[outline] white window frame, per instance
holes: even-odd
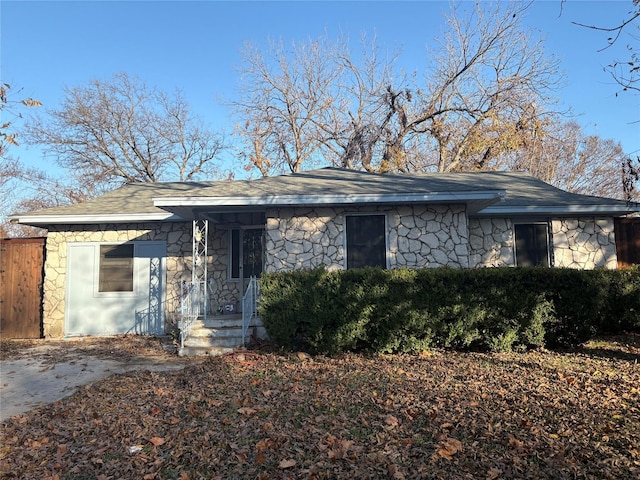
[[[132,241],[127,242],[95,242],[96,247],[94,252],[96,268],[94,274],[94,296],[102,298],[115,297],[136,297],[139,293],[140,287],[137,280],[138,276],[138,263],[136,260],[137,246],[135,245],[139,242]],[[133,263],[133,269],[132,290],[128,291],[100,291],[101,250],[101,247],[106,246],[120,246],[123,245],[133,245],[133,255],[132,259]]]

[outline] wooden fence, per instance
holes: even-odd
[[[621,218],[615,220],[615,230],[616,246],[618,262],[618,267],[621,268],[635,264],[640,266],[640,218],[634,217],[632,218]]]
[[[45,237],[36,238],[24,238],[0,239],[0,338],[4,339],[13,338],[42,338],[42,290],[44,265]]]

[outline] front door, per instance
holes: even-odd
[[[246,291],[250,278],[253,276],[259,277],[263,271],[264,253],[264,227],[246,227],[232,230],[231,235],[231,278],[235,280],[240,280],[242,287],[242,295]]]
[[[264,248],[263,246],[264,228],[249,228],[242,230],[242,277],[246,280],[253,276],[259,277],[261,275],[263,268],[263,254]]]

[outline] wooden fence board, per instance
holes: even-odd
[[[42,294],[45,238],[30,238],[0,239],[0,338],[40,338],[42,334]]]

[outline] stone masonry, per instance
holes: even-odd
[[[617,259],[615,243],[614,222],[612,218],[582,218],[578,219],[553,219],[552,224],[554,259],[554,266],[561,267],[586,269],[603,268],[613,269],[617,268]]]
[[[469,218],[469,233],[470,267],[498,267],[511,266],[515,265],[513,229],[511,219],[505,218]]]
[[[329,208],[290,208],[274,209],[267,212],[265,270],[269,272],[326,266],[329,270],[345,268],[345,216],[352,214],[385,214],[387,219],[387,238],[388,264],[389,268],[457,267],[469,267],[468,236],[465,208],[458,205],[440,205],[436,206],[416,205],[396,208],[391,207]]]
[[[50,229],[47,237],[43,304],[44,332],[45,337],[60,337],[64,335],[65,302],[67,259],[67,244],[73,242],[114,242],[123,243],[129,241],[167,241],[167,268],[165,309],[169,324],[176,321],[181,281],[191,281],[192,243],[192,222],[175,222],[170,223],[130,224],[111,224],[103,225],[99,228],[92,226],[83,226],[81,230],[76,230],[76,226],[61,226]],[[212,230],[209,234],[208,246],[209,264],[208,272],[210,288],[212,292],[211,306],[214,310],[218,303],[240,299],[239,282],[227,282],[228,246],[228,230]]]
[[[592,218],[574,218],[552,219],[551,224],[552,267],[589,269],[600,268],[617,269],[617,259],[615,246],[614,223],[612,218]],[[470,218],[469,226],[470,267],[488,267],[515,266],[515,250],[512,218]]]
[[[385,214],[387,230],[387,263],[389,268],[455,267],[453,268],[515,266],[513,221],[505,218],[468,218],[462,205],[411,205],[398,207],[320,208],[284,208],[267,210],[265,237],[265,270],[269,272],[311,268],[324,265],[329,269],[345,269],[345,216],[352,214]],[[46,245],[43,311],[45,337],[61,337],[64,333],[67,245],[71,242],[167,241],[166,313],[168,322],[175,322],[181,280],[191,281],[192,243],[192,222],[139,224],[109,224],[98,226],[58,226],[50,229]],[[581,218],[577,219],[552,219],[553,266],[573,268],[617,268],[613,218]],[[228,280],[229,250],[229,229],[210,226],[208,245],[208,268],[212,311],[221,303],[241,300],[241,282]]]

